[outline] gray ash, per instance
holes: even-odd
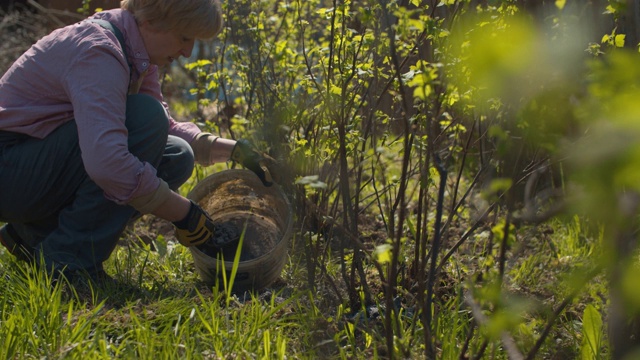
[[[221,253],[224,257],[224,261],[233,261],[238,247],[240,238],[242,234],[242,229],[246,229],[239,261],[246,261],[255,259],[267,253],[274,248],[278,238],[282,237],[275,224],[261,216],[252,216],[248,218],[234,218],[224,221],[214,222],[216,229],[214,238],[199,246],[197,248],[208,256],[215,258]]]
[[[215,229],[213,238],[202,244],[197,246],[199,250],[212,257],[216,257],[218,253],[222,251],[225,261],[231,261],[233,258],[238,245],[241,233],[240,229],[231,221],[227,221],[225,222],[221,222],[215,223]]]
[[[198,249],[207,255],[215,258],[221,251],[225,261],[233,261],[239,242],[241,234],[241,230],[233,221],[227,221],[223,222],[219,222],[215,223],[215,232],[213,238],[197,247]],[[244,251],[241,254],[240,262],[241,261],[249,260]]]

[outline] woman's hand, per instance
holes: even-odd
[[[247,139],[239,139],[236,143],[232,151],[230,159],[239,163],[246,168],[254,172],[260,179],[265,186],[271,186],[273,183],[273,178],[270,169],[271,165],[275,163],[275,160],[267,155],[256,150],[254,146]]]

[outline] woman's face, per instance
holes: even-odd
[[[154,27],[147,22],[143,22],[139,27],[145,46],[150,58],[150,62],[160,67],[168,65],[174,60],[181,56],[185,57],[189,57],[193,49],[195,39],[171,31],[164,30],[160,30]]]

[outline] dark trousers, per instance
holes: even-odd
[[[27,245],[34,248],[36,257],[43,258],[48,268],[71,271],[84,269],[91,272],[102,267],[102,263],[109,257],[128,222],[136,212],[132,207],[115,203],[105,198],[103,191],[87,175],[82,161],[75,121],[71,121],[58,128],[43,140],[18,134],[0,133],[0,221],[9,223]],[[140,159],[153,165],[157,170],[157,174],[175,190],[191,176],[194,165],[193,152],[188,143],[180,138],[168,135],[168,117],[162,105],[149,95],[130,95],[127,100],[126,123],[129,134],[128,142],[130,152]]]

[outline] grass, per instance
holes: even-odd
[[[18,263],[6,252],[1,254],[3,291],[0,300],[2,311],[0,322],[1,358],[115,358],[157,359],[162,358],[284,358],[286,352],[293,351],[307,357],[312,353],[308,345],[309,338],[300,336],[313,320],[301,296],[304,292],[288,294],[285,298],[277,289],[270,294],[240,299],[234,296],[230,302],[226,293],[203,286],[190,270],[179,271],[188,256],[186,248],[177,247],[164,257],[143,247],[130,246],[119,248],[107,265],[107,271],[114,276],[116,282],[102,285],[80,284],[73,286],[64,282],[52,282],[47,274],[26,264]]]
[[[141,242],[138,226],[128,236],[128,242],[118,247],[105,266],[116,282],[100,285],[54,282],[45,272],[17,261],[3,249],[0,253],[0,284],[4,290],[0,295],[0,355],[4,358],[62,358],[211,359],[230,358],[251,359],[320,358],[353,359],[388,358],[383,318],[387,315],[381,291],[376,292],[377,302],[369,307],[349,308],[344,299],[336,296],[332,283],[341,291],[339,262],[331,250],[327,252],[313,290],[309,290],[301,236],[295,236],[281,279],[266,291],[243,295],[233,294],[220,287],[207,287],[197,276],[189,250],[175,244],[169,236],[157,233],[150,243]],[[599,248],[599,237],[590,236],[580,220],[576,218],[567,223],[556,221],[539,228],[519,229],[510,255],[502,290],[495,289],[495,266],[486,262],[499,251],[495,246],[487,248],[488,237],[480,235],[462,247],[443,270],[443,282],[436,292],[433,334],[440,359],[457,359],[463,354],[493,359],[507,359],[500,334],[508,333],[523,353],[532,348],[561,300],[565,299],[574,287],[581,288],[555,323],[540,352],[544,359],[561,353],[571,357],[580,355],[584,332],[592,338],[604,338],[604,327],[581,323],[586,304],[590,304],[590,319],[604,311],[606,300],[606,283],[600,278],[572,285],[570,274],[584,272]],[[397,299],[397,312],[390,312],[395,327],[394,353],[403,357],[424,358],[424,329],[420,320],[421,311],[408,292]],[[480,316],[472,311],[465,294],[471,294],[486,316]],[[601,341],[596,353],[607,354],[606,341]],[[371,284],[375,283],[375,271],[371,271]]]

